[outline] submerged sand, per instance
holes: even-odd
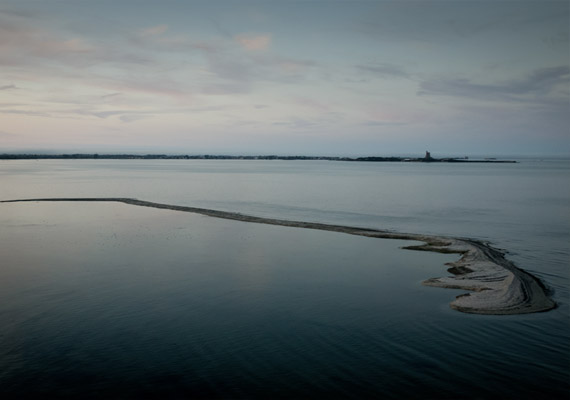
[[[456,297],[450,304],[451,308],[467,313],[484,314],[520,314],[546,311],[556,307],[555,302],[551,300],[539,279],[517,267],[505,258],[503,253],[480,241],[475,240],[416,234],[396,233],[388,231],[345,226],[257,217],[236,213],[200,208],[157,203],[128,198],[42,198],[36,199],[5,200],[1,203],[15,202],[62,201],[73,202],[119,202],[131,205],[195,213],[213,217],[248,222],[331,231],[370,237],[423,241],[424,245],[404,247],[407,249],[462,254],[458,261],[448,264],[452,276],[428,279],[422,283],[428,286],[468,290],[470,292]]]

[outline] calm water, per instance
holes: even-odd
[[[278,397],[493,398],[555,398],[567,395],[570,386],[569,248],[570,238],[570,161],[526,160],[518,164],[477,164],[469,165],[276,161],[107,161],[1,161],[0,165],[0,199],[47,197],[134,197],[151,201],[236,211],[255,215],[484,239],[508,251],[511,260],[544,280],[560,307],[547,313],[518,316],[480,316],[450,311],[448,302],[461,291],[422,287],[420,281],[446,273],[444,264],[456,256],[399,250],[407,242],[355,237],[343,234],[241,223],[176,212],[104,203],[22,203],[0,204],[0,393],[16,396],[26,394],[83,397]]]

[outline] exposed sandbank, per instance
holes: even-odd
[[[450,304],[451,308],[467,313],[486,314],[520,314],[547,311],[557,306],[548,296],[541,282],[535,277],[518,268],[511,262],[506,260],[503,253],[480,241],[475,240],[416,234],[398,233],[388,231],[345,226],[257,217],[237,213],[192,207],[163,204],[127,198],[44,198],[36,199],[5,200],[1,203],[17,202],[62,201],[71,202],[120,202],[131,205],[195,213],[213,217],[248,222],[331,231],[370,237],[423,241],[425,245],[404,247],[407,249],[462,254],[461,258],[457,261],[449,264],[449,271],[453,276],[426,279],[423,285],[467,290],[471,292],[456,297]]]

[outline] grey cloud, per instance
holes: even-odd
[[[222,94],[249,93],[257,82],[275,82],[289,84],[301,83],[308,79],[312,71],[318,67],[313,61],[277,57],[270,54],[254,54],[229,48],[223,49],[203,51],[208,65],[207,70],[213,74],[211,82],[206,81],[202,86],[201,92],[205,94]]]
[[[222,94],[245,93],[251,91],[251,83],[259,74],[259,68],[253,61],[245,55],[235,51],[224,40],[199,41],[183,36],[158,35],[151,37],[143,37],[130,35],[127,39],[135,49],[145,51],[178,53],[187,56],[199,56],[205,64],[205,69],[211,76],[202,78],[196,90],[203,94]]]
[[[368,120],[370,121],[363,122],[362,125],[367,126],[399,126],[406,125],[409,123],[403,122],[388,122],[378,121]]]
[[[79,109],[70,111],[74,114],[97,117],[97,118],[106,119],[110,117],[116,116],[123,122],[131,122],[145,118],[150,117],[158,113],[155,111],[144,111],[122,110],[99,111],[95,111],[83,109]]]
[[[511,31],[516,32],[524,29],[528,29],[529,26],[551,24],[557,21],[565,23],[566,17],[562,15],[556,4],[551,4],[553,8],[541,6],[539,3],[533,4],[529,2],[522,7],[516,7],[507,6],[503,8],[504,4],[499,4],[494,8],[489,8],[490,14],[485,16],[486,21],[480,22],[475,19],[471,19],[469,13],[462,13],[465,15],[457,15],[454,19],[447,21],[445,25],[454,33],[462,37],[467,37],[488,31]],[[479,12],[477,5],[473,10],[475,13]]]
[[[11,114],[22,115],[33,116],[37,116],[46,117],[51,115],[47,113],[30,110],[0,110],[0,114]]]
[[[19,89],[13,84],[9,85],[0,86],[0,90],[4,90]]]
[[[292,129],[308,129],[316,127],[334,126],[340,122],[341,122],[344,117],[344,114],[337,112],[326,112],[314,118],[308,119],[307,118],[291,117],[285,120],[277,121],[272,123],[273,126],[283,126]]]
[[[127,123],[128,123],[143,119],[148,117],[148,115],[132,114],[124,114],[126,115],[121,115],[119,118],[122,122]]]
[[[420,84],[420,89],[417,95],[433,95],[462,97],[486,100],[500,100],[529,101],[521,96],[529,95],[537,97],[543,97],[549,94],[559,85],[568,84],[570,71],[569,66],[558,66],[560,67],[544,68],[536,70],[529,74],[524,79],[512,80],[495,84],[481,84],[473,83],[467,79],[441,79],[425,81]]]
[[[120,110],[118,111],[114,111],[94,112],[87,113],[89,114],[103,119],[107,118],[111,116],[120,115],[122,115],[130,113],[129,111],[124,111]]]
[[[157,80],[126,78],[128,79],[110,78],[101,78],[95,81],[97,84],[110,89],[110,90],[129,91],[134,91],[149,94],[157,94],[180,98],[186,97],[191,94],[186,85],[166,78]]]
[[[129,110],[121,109],[101,111],[94,109],[84,108],[66,111],[59,111],[62,113],[69,113],[77,115],[87,116],[105,119],[112,117],[116,117],[123,122],[131,122],[142,119],[159,115],[172,114],[185,114],[192,113],[213,112],[230,109],[232,107],[220,105],[221,106],[190,107],[192,108],[172,108],[143,110]]]
[[[130,34],[125,37],[128,43],[141,49],[162,52],[182,52],[187,53],[193,51],[214,52],[214,53],[223,49],[222,43],[198,41],[186,36],[182,35],[175,36],[166,34],[162,35],[149,36],[138,33],[140,34]]]
[[[210,95],[217,95],[238,94],[242,94],[249,93],[252,89],[249,81],[244,81],[242,82],[236,81],[234,82],[218,83],[214,83],[203,85],[199,90],[201,94]]]
[[[209,66],[209,71],[214,73],[219,77],[231,80],[235,80],[243,82],[252,80],[255,75],[256,66],[249,60],[245,57],[240,57],[235,54],[229,54],[225,52],[217,52],[215,53],[208,53],[207,58]]]
[[[101,99],[108,99],[123,95],[119,92],[115,92],[113,93],[112,93],[100,96]]]
[[[0,65],[17,68],[21,73],[85,82],[88,75],[90,83],[114,92],[139,92],[154,95],[164,95],[174,97],[188,97],[192,92],[209,95],[250,93],[257,82],[264,81],[287,83],[302,82],[312,66],[311,62],[304,60],[281,59],[269,54],[253,54],[243,50],[232,38],[219,38],[214,40],[202,41],[182,35],[177,36],[166,33],[143,38],[134,34],[125,34],[114,43],[103,43],[86,40],[81,36],[64,36],[42,28],[40,24],[33,24],[29,21],[13,21],[0,13]],[[173,66],[164,64],[165,60],[158,52],[173,52],[191,58],[190,65],[208,73],[193,83],[193,79],[184,80],[177,78],[173,81],[143,79]],[[99,64],[110,65],[125,72],[120,78],[111,76],[108,72],[97,68]],[[127,50],[121,49],[126,44],[131,44]],[[101,97],[106,100],[111,97]]]
[[[549,91],[557,85],[563,83],[568,83],[570,76],[570,67],[566,66],[558,66],[560,67],[544,68],[534,71],[526,80],[519,83],[518,88],[524,92],[535,91]]]
[[[14,107],[22,106],[26,106],[28,104],[26,103],[13,103],[1,102],[0,105],[1,108]]]
[[[214,26],[218,33],[219,33],[224,37],[229,38],[231,39],[233,35],[228,31],[215,19],[211,17],[206,17],[212,24]]]
[[[0,14],[0,65],[41,69],[46,65],[56,63],[60,65],[85,67],[100,63],[110,63],[146,65],[153,64],[154,60],[146,56],[134,53],[129,50],[120,49],[117,45],[108,43],[104,45],[87,41],[80,36],[63,37],[26,21],[18,23]]]
[[[31,18],[39,18],[39,14],[36,13],[28,10],[16,9],[0,9],[0,14],[3,14],[9,17],[14,17],[30,19]]]
[[[410,1],[406,2],[384,2],[381,7],[383,12],[373,13],[356,27],[359,31],[377,38],[395,41],[440,42],[448,42],[457,38],[463,39],[483,33],[518,32],[528,30],[529,26],[537,27],[544,26],[567,26],[568,10],[566,2],[540,2],[527,1],[516,2],[516,7],[512,2],[444,1],[439,2],[431,1]]]
[[[77,40],[63,40],[56,38],[37,28],[25,25],[16,24],[9,20],[2,20],[0,27],[0,47],[2,51],[11,57],[20,58],[36,57],[41,58],[49,58],[52,56],[58,56],[88,52],[89,48]]]
[[[388,63],[375,63],[377,64],[360,65],[356,65],[357,69],[363,72],[369,73],[378,77],[383,78],[410,78],[410,75],[403,67],[396,65]]]
[[[196,112],[213,112],[232,109],[232,108],[236,108],[236,107],[228,105],[221,105],[217,106],[194,107],[181,110],[177,110],[177,112],[189,113]]]
[[[568,34],[568,32],[558,32],[550,35],[546,36],[541,39],[543,43],[546,43],[552,45],[564,45],[568,46],[569,41],[570,43],[570,38]]]
[[[275,122],[271,125],[278,126],[284,126],[293,129],[305,129],[314,127],[319,125],[318,123],[304,119],[300,118],[293,118],[288,121],[283,121]]]

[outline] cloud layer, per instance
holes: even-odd
[[[162,6],[141,0],[137,14],[122,4],[93,3],[57,4],[7,2],[0,10],[0,112],[12,147],[38,147],[34,140],[56,146],[105,145],[112,136],[112,145],[127,148],[144,136],[145,146],[161,148],[165,142],[176,143],[174,149],[187,151],[215,146],[208,151],[231,152],[247,141],[255,152],[275,152],[275,147],[294,149],[299,153],[324,151],[357,154],[382,153],[435,146],[463,149],[467,146],[483,151],[487,137],[502,138],[505,149],[511,150],[513,134],[533,139],[514,151],[570,152],[567,105],[569,100],[568,5],[563,2],[504,4],[466,1],[461,6],[437,3],[363,2],[350,7],[333,1],[325,10],[316,3],[254,3],[248,9],[231,2],[210,5],[203,2]],[[538,134],[536,126],[548,127]]]

